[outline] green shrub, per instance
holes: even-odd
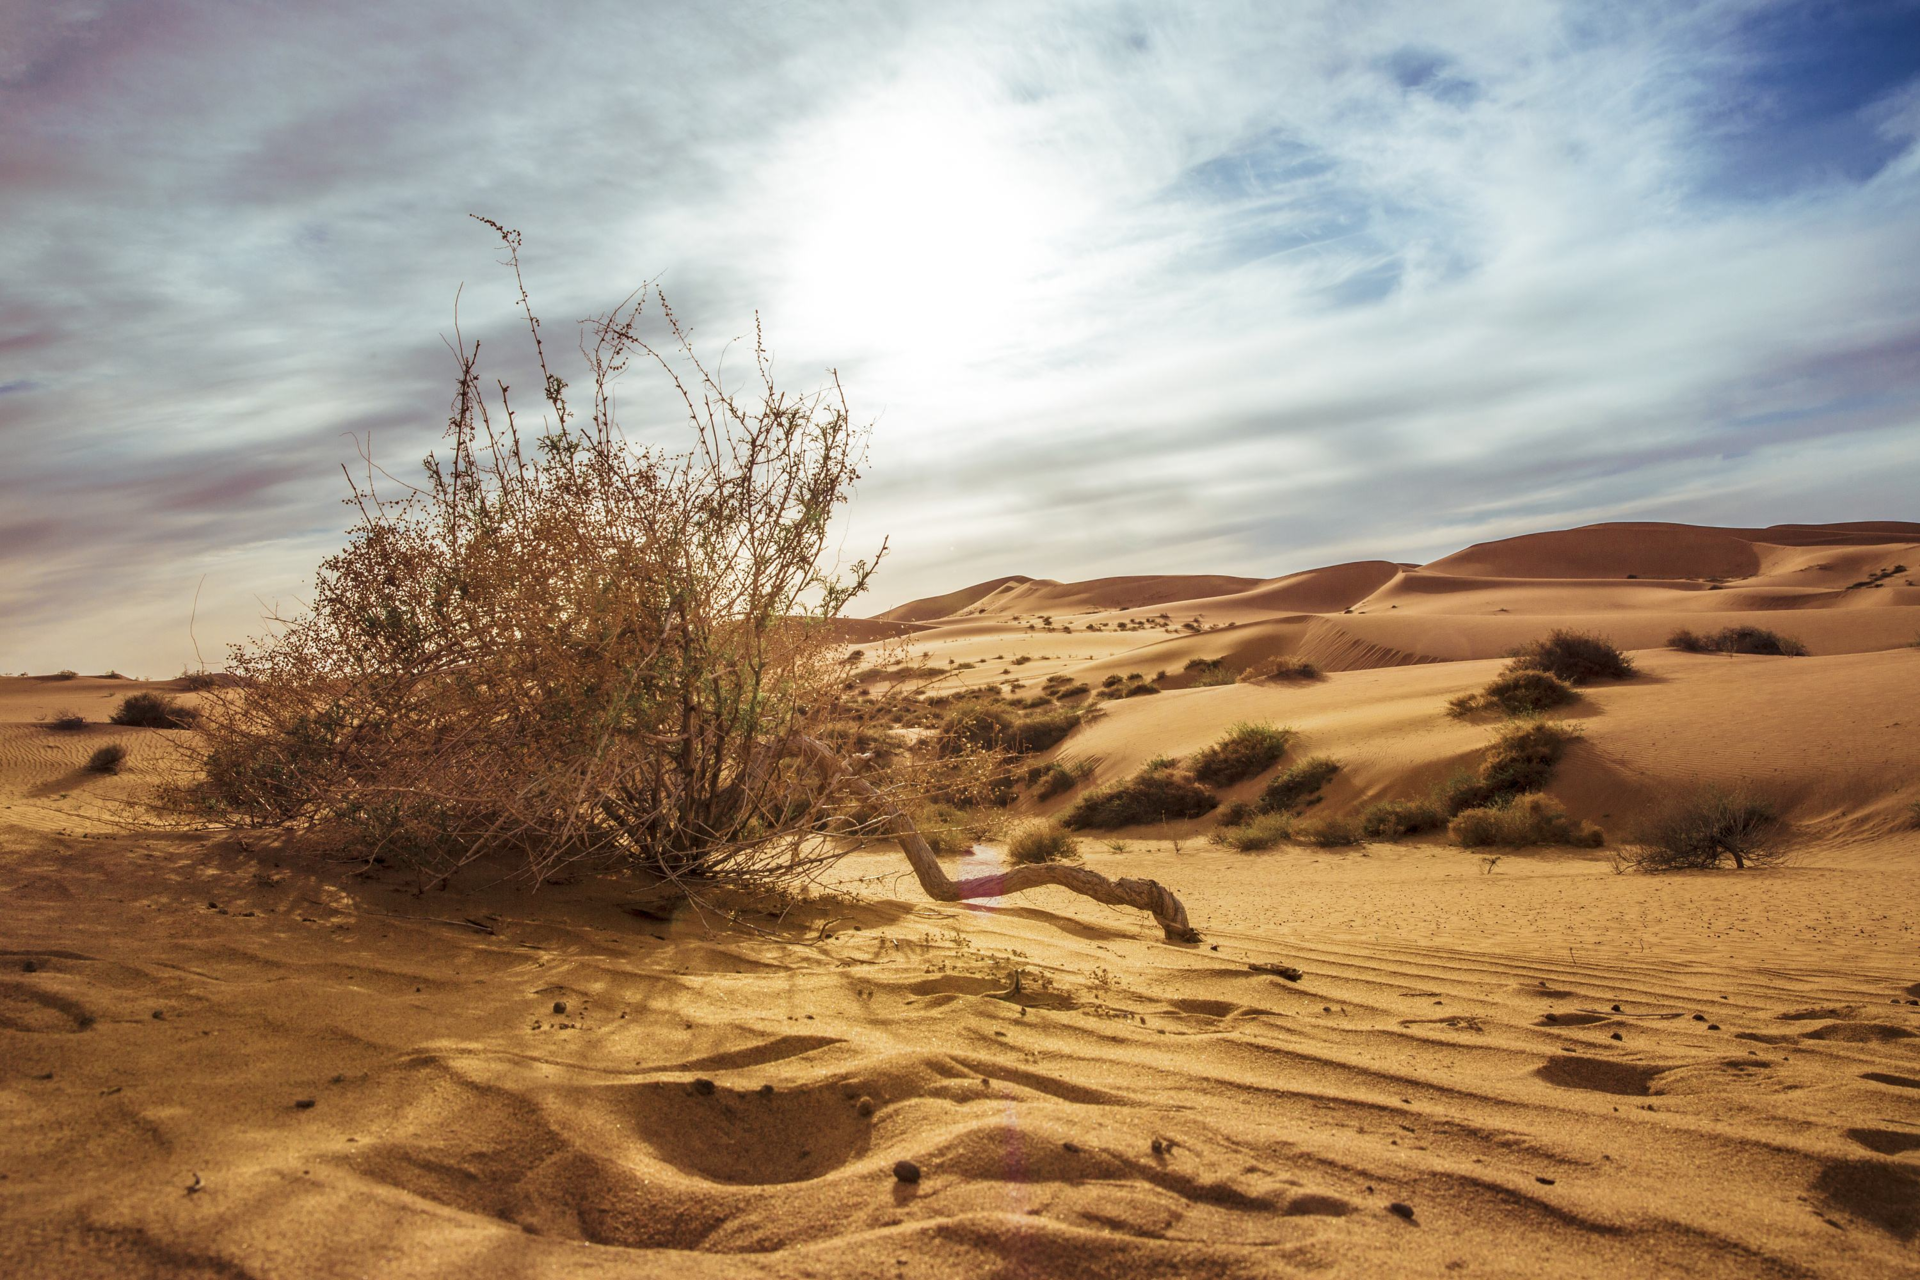
[[[99,748],[92,754],[84,767],[89,772],[108,774],[118,773],[127,755],[126,749],[118,744],[109,744]]]
[[[1691,653],[1718,653],[1786,656],[1807,656],[1810,650],[1799,640],[1757,626],[1739,625],[1707,635],[1700,635],[1684,628],[1675,631],[1667,640],[1669,647]]]
[[[1055,761],[1036,766],[1028,773],[1027,782],[1033,787],[1035,798],[1042,801],[1051,799],[1070,790],[1090,775],[1094,767],[1094,760],[1080,759],[1070,763]]]
[[[1589,824],[1572,820],[1559,802],[1548,796],[1534,793],[1518,796],[1508,805],[1467,809],[1456,816],[1449,827],[1450,834],[1462,847],[1524,847],[1550,845],[1570,845],[1580,847],[1598,847],[1604,840],[1599,829]]]
[[[1010,861],[1023,864],[1048,862],[1071,857],[1075,851],[1075,841],[1062,824],[1053,820],[1035,820],[1020,824],[1014,829],[1008,838],[1007,853]]]
[[[1321,816],[1294,821],[1291,825],[1291,838],[1300,843],[1323,847],[1353,846],[1361,843],[1361,829],[1355,821],[1348,817]]]
[[[1574,701],[1577,696],[1569,685],[1557,676],[1542,670],[1518,669],[1505,672],[1484,687],[1480,695],[1481,702],[1509,716],[1536,714]]]
[[[1199,817],[1217,808],[1217,797],[1189,774],[1168,763],[1151,763],[1128,781],[1087,794],[1063,817],[1064,824],[1071,829],[1112,828]]]
[[[1748,790],[1706,787],[1678,796],[1655,810],[1634,833],[1634,844],[1625,857],[1637,869],[1648,871],[1716,867],[1729,858],[1736,868],[1773,863],[1782,858],[1782,826],[1776,805]]]
[[[1363,835],[1369,839],[1394,840],[1406,835],[1438,829],[1446,826],[1446,818],[1436,805],[1414,801],[1393,800],[1375,803],[1362,812],[1359,819]]]
[[[1285,814],[1253,814],[1238,822],[1222,826],[1213,833],[1212,840],[1242,852],[1258,851],[1272,848],[1289,838],[1294,821]]]
[[[1632,661],[1606,637],[1562,628],[1554,631],[1546,638],[1531,642],[1513,653],[1509,670],[1532,670],[1546,672],[1569,684],[1578,684],[1595,679],[1616,679],[1631,676],[1635,670]]]
[[[1206,687],[1230,685],[1237,682],[1237,676],[1225,663],[1223,659],[1210,659],[1196,658],[1185,664],[1184,671],[1193,676],[1192,687]]]
[[[185,729],[192,726],[200,714],[193,708],[182,705],[171,695],[152,692],[144,692],[127,696],[110,718],[110,722],[117,725],[163,729]]]
[[[1340,771],[1339,763],[1327,757],[1313,757],[1296,764],[1274,777],[1262,792],[1258,804],[1260,811],[1268,813],[1285,813],[1297,811],[1317,801],[1319,792]]]
[[[1278,728],[1266,723],[1240,722],[1231,726],[1226,735],[1194,756],[1191,765],[1194,776],[1205,785],[1216,787],[1230,786],[1265,771],[1280,760],[1295,735],[1291,730]]]
[[[1245,824],[1258,814],[1258,810],[1252,805],[1244,801],[1235,801],[1221,808],[1216,815],[1221,826],[1235,826]]]

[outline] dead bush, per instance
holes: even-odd
[[[1541,793],[1519,795],[1507,805],[1468,809],[1455,816],[1449,827],[1449,833],[1462,847],[1526,847],[1552,845],[1569,845],[1579,847],[1598,847],[1604,840],[1598,827],[1571,819],[1558,801]]]
[[[1264,723],[1240,722],[1231,726],[1225,736],[1196,754],[1191,765],[1194,776],[1203,784],[1214,787],[1226,787],[1255,776],[1276,764],[1283,756],[1294,736],[1293,731]]]
[[[84,715],[70,709],[61,709],[52,714],[47,723],[50,729],[61,731],[76,731],[84,729],[88,722]]]
[[[1258,803],[1259,810],[1266,813],[1293,813],[1318,802],[1320,790],[1339,772],[1340,765],[1331,758],[1320,756],[1301,761],[1275,776],[1263,790]]]
[[[1243,675],[1243,680],[1311,680],[1319,678],[1321,674],[1316,665],[1304,659],[1288,656],[1275,656],[1258,661],[1248,668]]]
[[[1243,852],[1259,851],[1272,848],[1289,839],[1292,831],[1293,819],[1284,814],[1252,814],[1238,822],[1220,827],[1212,835],[1213,841]]]
[[[1776,803],[1746,788],[1727,789],[1709,786],[1683,794],[1658,807],[1638,828],[1624,856],[1634,868],[1644,871],[1714,868],[1729,860],[1737,868],[1775,863],[1783,858],[1783,826]]]
[[[1635,673],[1633,662],[1605,637],[1563,628],[1554,630],[1548,637],[1532,642],[1513,652],[1509,670],[1532,670],[1546,672],[1569,684],[1579,684],[1598,679],[1621,679]]]
[[[113,774],[118,773],[128,754],[124,746],[117,744],[109,744],[101,747],[92,753],[84,767],[89,772],[104,774]]]

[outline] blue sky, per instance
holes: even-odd
[[[176,670],[189,659],[188,610],[208,659],[300,592],[347,522],[340,469],[364,439],[397,474],[434,443],[452,384],[446,347],[458,287],[464,330],[509,348],[511,293],[475,211],[523,229],[529,282],[550,330],[658,279],[711,353],[763,317],[784,379],[808,387],[838,367],[857,414],[874,422],[872,461],[845,530],[849,558],[889,535],[895,551],[866,610],[1004,573],[1277,572],[1358,557],[1426,559],[1480,539],[1607,519],[1737,523],[1915,517],[1920,455],[1920,3],[1432,3],[593,4],[537,6],[51,2],[0,14],[0,669]],[[629,433],[672,443],[672,418],[640,385],[627,391]]]

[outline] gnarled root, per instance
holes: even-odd
[[[1174,895],[1155,880],[1135,878],[1112,880],[1086,868],[1047,863],[1016,866],[1006,871],[956,881],[947,876],[910,818],[886,801],[870,783],[853,775],[846,764],[831,750],[814,739],[802,737],[798,744],[817,767],[859,796],[874,803],[882,811],[887,830],[898,839],[923,890],[935,901],[952,902],[1004,896],[1044,885],[1058,885],[1107,904],[1137,908],[1153,915],[1170,941],[1200,942],[1200,934],[1190,926],[1184,907]]]

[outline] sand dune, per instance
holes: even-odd
[[[1093,763],[1092,786],[1208,744],[1238,719],[1282,723],[1341,764],[1324,812],[1412,794],[1476,759],[1492,726],[1445,715],[1446,700],[1489,680],[1506,649],[1561,624],[1602,631],[1636,652],[1638,678],[1586,686],[1560,716],[1583,727],[1551,786],[1571,811],[1617,834],[1664,794],[1700,783],[1764,785],[1793,819],[1787,865],[1741,873],[1615,874],[1608,849],[1507,851],[1495,862],[1437,839],[1243,855],[1208,842],[1209,818],[1082,839],[1086,866],[1161,880],[1180,893],[1205,941],[1172,946],[1147,919],[1053,889],[960,907],[927,902],[891,848],[855,852],[809,902],[738,924],[589,878],[526,895],[477,875],[426,890],[395,868],[323,863],[267,840],[126,827],[142,789],[171,766],[173,734],[101,724],[134,682],[0,679],[0,1274],[10,1276],[853,1276],[1902,1275],[1920,1263],[1920,828],[1920,593],[1893,566],[1920,568],[1920,526],[1885,523],[1741,530],[1609,525],[1483,545],[1422,567],[1368,561],[1279,578],[1001,579],[896,609],[847,638],[898,634],[901,659],[949,672],[941,687],[1165,673],[1161,695],[1113,700],[1049,754]],[[1769,625],[1806,641],[1809,657],[1697,655],[1661,647],[1670,628]],[[1196,687],[1186,663],[1217,658],[1237,670],[1274,655],[1310,657],[1322,678]],[[129,746],[128,772],[105,778],[80,766],[105,741]],[[1003,857],[987,842],[954,864],[986,871]],[[69,707],[93,722],[75,733],[46,724]],[[1071,795],[1017,806],[1016,817],[1060,811]]]

